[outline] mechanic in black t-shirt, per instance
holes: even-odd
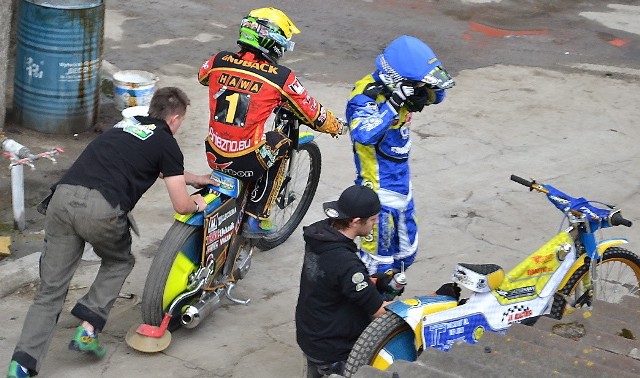
[[[334,373],[341,374],[348,356],[356,340],[374,317],[381,316],[385,311],[384,306],[391,302],[384,302],[376,286],[370,279],[367,269],[358,256],[358,248],[354,241],[355,237],[369,235],[377,219],[381,206],[377,194],[371,189],[365,186],[353,185],[345,190],[340,196],[338,201],[328,202],[322,206],[328,218],[303,228],[303,234],[306,245],[300,283],[300,291],[295,313],[297,342],[307,358],[307,377],[313,378]]]
[[[69,345],[70,349],[92,353],[101,358],[105,352],[104,347],[98,343],[97,333],[104,328],[109,312],[134,264],[134,257],[131,253],[131,228],[136,232],[135,224],[129,213],[141,197],[159,177],[163,177],[175,212],[186,214],[203,210],[207,206],[201,195],[189,195],[186,185],[200,188],[212,182],[208,175],[195,175],[184,170],[182,153],[173,135],[179,130],[190,102],[184,91],[174,87],[165,87],[157,90],[150,101],[149,116],[123,120],[91,142],[55,187],[46,211],[45,230],[45,247],[40,259],[40,285],[35,299],[26,316],[21,336],[13,355],[8,375],[22,377],[37,374],[53,336],[58,317],[62,309],[70,282],[83,254],[85,242],[90,243],[101,260],[99,271],[88,293],[78,300],[71,313],[82,321]]]

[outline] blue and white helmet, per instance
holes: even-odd
[[[411,36],[404,35],[392,41],[376,59],[376,65],[380,78],[385,84],[394,86],[404,80],[408,80],[426,83],[428,87],[435,89],[449,89],[455,85],[453,78],[448,74],[435,54],[427,44],[416,38]]]

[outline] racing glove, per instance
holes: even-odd
[[[457,302],[458,301],[460,300],[461,290],[460,286],[453,282],[449,283],[446,283],[441,286],[435,293],[437,295],[442,295],[449,296],[455,298]]]
[[[343,134],[344,128],[344,124],[330,111],[326,111],[326,117],[319,117],[316,121],[313,128],[318,131],[329,134],[334,137],[336,137]]]
[[[414,87],[404,82],[400,82],[396,87],[388,101],[391,106],[396,110],[396,112],[400,109],[407,99],[408,97],[413,95],[415,91]]]
[[[375,282],[376,288],[382,296],[385,301],[389,301],[393,300],[397,296],[401,296],[404,291],[405,287],[403,286],[398,290],[391,286],[391,282],[394,277],[394,273],[391,269],[386,272],[376,273],[371,276],[373,282]]]

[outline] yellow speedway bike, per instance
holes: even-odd
[[[553,205],[564,213],[569,225],[506,274],[500,266],[493,264],[457,264],[451,279],[472,292],[468,299],[462,301],[447,295],[420,296],[395,302],[386,307],[387,312],[372,322],[356,342],[346,363],[345,376],[350,377],[363,365],[370,365],[384,371],[396,360],[414,361],[426,347],[448,351],[458,340],[475,344],[486,331],[505,333],[513,323],[533,324],[538,317],[545,315],[559,319],[572,308],[590,306],[594,298],[612,303],[619,302],[624,295],[640,296],[640,257],[621,246],[628,241],[621,238],[598,240],[595,235],[599,230],[621,225],[630,227],[632,222],[624,218],[617,207],[581,198],[574,198],[549,185],[544,185],[512,175],[511,180],[544,194]]]
[[[132,348],[145,352],[158,352],[168,347],[171,339],[170,331],[180,327],[193,328],[199,325],[224,298],[239,304],[248,304],[249,300],[234,298],[232,291],[238,281],[246,276],[249,270],[254,249],[269,250],[286,241],[302,220],[312,201],[318,186],[321,168],[321,154],[312,132],[300,132],[300,120],[283,106],[275,109],[274,130],[279,130],[292,141],[286,164],[284,180],[270,217],[279,227],[277,231],[260,239],[244,238],[241,231],[244,220],[244,208],[252,187],[222,172],[212,171],[211,178],[217,185],[210,185],[200,191],[208,205],[204,212],[185,215],[176,214],[172,225],[161,242],[149,270],[141,302],[143,324],[130,329],[125,339]]]

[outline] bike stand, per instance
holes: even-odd
[[[226,298],[235,303],[239,304],[248,305],[250,301],[250,299],[243,300],[239,299],[236,298],[231,295],[231,290],[235,287],[235,283],[229,283],[225,292],[225,294]]]

